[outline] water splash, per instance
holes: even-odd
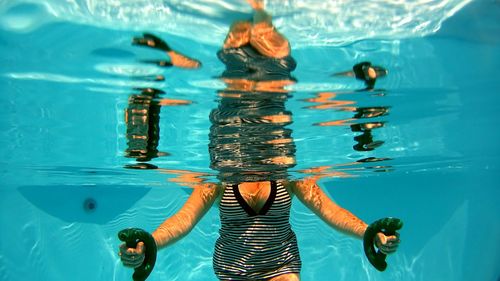
[[[158,0],[115,1],[111,0],[76,0],[72,1],[48,0],[41,4],[34,0],[26,0],[12,1],[0,0],[0,27],[11,31],[22,32],[30,31],[44,23],[52,21],[63,21],[121,30],[162,32],[195,39],[199,42],[218,46],[223,40],[230,24],[235,20],[247,19],[251,17],[251,8],[243,1],[228,1],[201,0],[196,2],[175,0],[166,1]],[[392,1],[378,0],[360,3],[356,1],[333,1],[297,0],[279,1],[267,1],[267,8],[274,16],[274,21],[278,29],[287,36],[296,48],[314,45],[341,45],[365,39],[397,39],[429,35],[439,30],[443,22],[473,0],[444,0]]]

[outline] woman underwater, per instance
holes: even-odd
[[[331,200],[321,189],[314,178],[306,178],[292,181],[287,179],[287,169],[295,165],[295,148],[290,129],[284,127],[291,123],[291,114],[284,105],[289,95],[284,86],[295,83],[290,74],[295,68],[296,62],[290,55],[289,41],[275,29],[271,21],[271,16],[265,12],[262,1],[249,1],[254,11],[253,21],[240,21],[233,24],[218,55],[219,59],[227,66],[221,78],[226,84],[226,88],[219,93],[219,106],[211,112],[210,145],[211,167],[218,172],[219,184],[207,183],[197,185],[181,209],[162,223],[152,234],[158,249],[165,248],[187,235],[210,208],[216,203],[219,208],[221,224],[220,235],[216,242],[213,260],[215,274],[221,280],[300,280],[301,261],[295,235],[289,222],[292,197],[296,197],[331,227],[350,236],[362,239],[368,226],[365,222]],[[146,33],[143,38],[134,39],[135,43],[167,51],[174,66],[197,68],[200,63],[171,50],[162,40]],[[136,248],[128,248],[125,243],[121,245],[119,254],[124,265],[128,267],[137,268],[144,262],[146,249],[141,241]],[[379,231],[375,239],[375,245],[384,254],[395,253],[399,244],[399,234],[387,235]]]

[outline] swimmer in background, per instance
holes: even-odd
[[[180,210],[162,223],[152,234],[159,250],[186,236],[213,205],[218,204],[221,218],[220,236],[217,240],[213,260],[215,273],[220,280],[300,280],[301,262],[296,239],[289,222],[291,200],[294,195],[332,228],[356,238],[362,239],[368,225],[347,210],[336,204],[321,190],[314,177],[291,181],[286,179],[286,168],[295,166],[295,149],[290,130],[284,127],[291,123],[291,114],[283,108],[287,93],[284,87],[294,82],[289,73],[295,69],[295,61],[290,55],[290,46],[287,39],[277,31],[272,24],[270,15],[265,12],[262,1],[248,1],[254,10],[253,22],[241,21],[233,24],[218,56],[227,66],[222,76],[227,88],[220,93],[219,107],[212,112],[211,143],[209,147],[213,169],[218,170],[220,183],[202,183],[196,186],[188,199]],[[264,149],[272,147],[280,151],[258,161],[246,158],[245,150],[254,149],[250,138],[244,141],[237,139],[243,134],[251,134],[259,122],[272,130],[276,134],[268,134]],[[141,241],[136,248],[127,248],[125,244],[120,245],[119,254],[124,265],[135,268],[141,265],[145,257],[145,246]],[[379,232],[374,240],[381,253],[390,254],[395,252],[399,244],[399,234],[388,236]],[[271,110],[263,112],[252,110],[254,105],[270,101]],[[163,41],[150,35],[142,41],[150,47]],[[231,107],[241,109],[250,115],[229,115]],[[238,137],[225,143],[223,136],[232,135]],[[269,167],[271,172],[263,169]]]

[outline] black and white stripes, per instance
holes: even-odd
[[[214,263],[214,270],[220,280],[263,280],[287,273],[299,273],[301,266],[296,237],[291,228],[289,221],[291,198],[286,189],[281,182],[272,181],[269,198],[261,210],[255,211],[247,204],[239,192],[238,185],[226,185],[219,207],[221,222],[220,236],[215,244]]]

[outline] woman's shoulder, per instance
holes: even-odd
[[[287,191],[290,195],[291,196],[293,196],[295,192],[295,187],[296,181],[294,180],[285,179],[283,180],[277,181],[279,182],[285,187]]]

